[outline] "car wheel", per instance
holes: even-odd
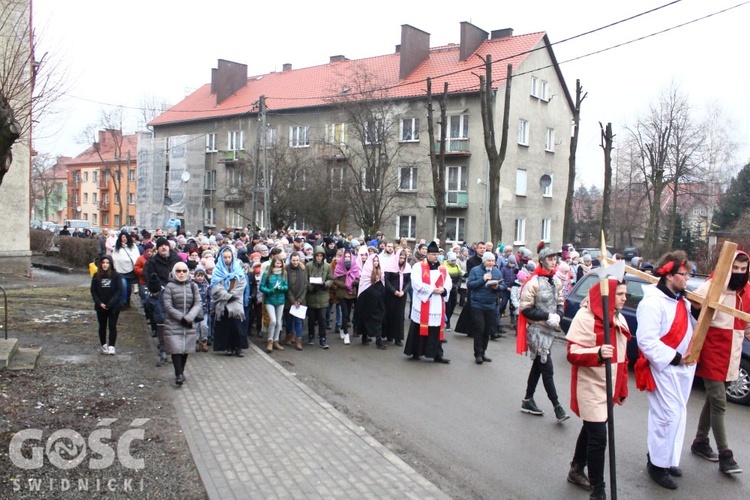
[[[729,383],[726,390],[727,396],[727,400],[737,404],[750,405],[750,361],[746,359],[742,359],[740,365],[739,374],[739,378],[735,381]]]

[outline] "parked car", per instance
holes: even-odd
[[[582,256],[586,251],[591,255],[592,259],[596,259],[601,261],[601,248],[581,248],[575,250]],[[613,255],[609,249],[607,249],[607,257],[611,259]]]
[[[621,312],[626,320],[632,336],[631,340],[628,344],[627,354],[630,364],[634,364],[638,356],[638,350],[636,337],[637,333],[637,326],[636,309],[643,296],[643,286],[648,284],[648,280],[626,273],[625,280],[627,287],[627,300]],[[750,405],[750,342],[745,338],[742,348],[739,379],[727,385],[727,399],[734,403],[746,405]],[[574,287],[565,303],[563,317],[560,325],[563,331],[567,333],[573,318],[577,312],[583,299],[587,296],[590,288],[599,282],[599,276],[594,272],[590,272],[581,279]],[[706,280],[705,276],[691,276],[687,283],[687,289],[692,292]]]
[[[96,226],[92,226],[88,228],[91,231],[92,235],[98,235],[102,232],[103,228]]]
[[[622,253],[624,260],[629,263],[632,259],[634,257],[639,256],[639,250],[635,247],[627,247],[623,248]]]

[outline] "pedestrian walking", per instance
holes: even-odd
[[[369,345],[374,336],[378,349],[386,349],[382,336],[382,331],[385,318],[385,304],[384,299],[385,293],[384,274],[380,264],[380,257],[376,252],[369,256],[362,270],[358,289],[357,306],[358,311],[357,318],[359,322],[358,330],[362,336],[362,345]]]
[[[115,355],[115,346],[117,338],[117,324],[122,303],[123,289],[122,278],[115,270],[112,257],[107,254],[99,258],[98,270],[91,279],[90,289],[97,316],[99,340],[102,354]],[[109,329],[109,340],[107,336],[107,329]]]
[[[274,350],[284,350],[284,347],[280,345],[279,338],[283,325],[283,316],[286,293],[288,289],[288,282],[286,270],[282,259],[278,254],[272,258],[270,266],[261,278],[259,286],[264,296],[264,302],[269,318],[269,323],[267,337],[266,353],[270,353]]]
[[[498,294],[505,290],[502,274],[495,264],[495,255],[491,252],[484,252],[479,266],[473,267],[469,274],[467,284],[471,297],[471,315],[473,323],[474,357],[476,364],[480,365],[486,362],[492,362],[491,358],[486,356],[486,352],[491,335],[495,333],[495,327],[498,302]]]
[[[189,354],[196,351],[196,335],[194,322],[203,320],[200,316],[203,310],[198,286],[190,280],[187,263],[181,262],[175,265],[171,274],[169,283],[165,287],[163,295],[164,310],[166,314],[164,333],[164,351],[171,356],[174,369],[176,385],[181,385],[185,382],[184,371]]]
[[[385,316],[386,320],[384,335],[388,341],[393,341],[396,346],[402,346],[404,339],[405,308],[408,295],[411,290],[411,267],[407,261],[407,251],[404,247],[398,246],[389,268],[385,268]]]
[[[219,258],[211,278],[211,299],[214,309],[214,318],[215,322],[213,352],[224,352],[228,355],[243,357],[242,349],[248,349],[247,332],[242,330],[242,323],[245,317],[244,308],[245,292],[249,293],[245,271],[235,256],[233,248],[227,245],[222,247],[219,252]]]
[[[350,333],[350,326],[352,323],[352,313],[357,296],[361,273],[361,269],[356,261],[356,257],[349,248],[345,248],[341,257],[337,259],[336,265],[333,274],[336,287],[336,296],[342,309],[341,328],[341,333],[342,339],[345,345],[351,344]]]

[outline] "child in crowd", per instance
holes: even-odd
[[[167,362],[167,356],[164,350],[164,343],[163,338],[166,313],[164,309],[162,300],[163,288],[156,273],[152,273],[147,279],[148,294],[144,306],[145,314],[150,323],[152,331],[152,337],[158,337],[159,360],[156,366],[164,366]]]
[[[211,301],[209,289],[209,283],[206,278],[206,271],[202,266],[196,266],[194,276],[194,282],[197,284],[203,309],[203,320],[196,324],[196,352],[208,352],[208,348],[210,337],[210,315]]]
[[[515,331],[517,327],[518,312],[520,306],[519,301],[521,288],[528,275],[524,270],[520,270],[516,275],[516,279],[510,289],[510,313],[511,325]]]

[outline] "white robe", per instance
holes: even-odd
[[[686,304],[689,319],[687,332],[676,350],[661,342],[660,338],[668,332],[673,322],[678,304],[677,300],[668,297],[653,285],[643,287],[644,296],[637,308],[637,318],[638,322],[637,339],[638,346],[649,363],[657,389],[647,393],[649,404],[647,443],[651,462],[656,466],[666,468],[679,466],[685,431],[687,412],[686,408],[694,377],[696,366],[680,365],[674,366],[670,364],[677,351],[684,356],[692,338],[695,320],[690,313],[690,304],[683,298]]]
[[[434,284],[440,278],[440,269],[430,270],[430,282],[425,284],[422,280],[422,263],[412,266],[411,281],[413,291],[412,306],[410,318],[414,323],[420,324],[422,302],[429,299],[429,313],[428,326],[442,326],[444,320],[442,302],[447,302],[449,297],[452,286],[452,281],[450,275],[446,269],[445,281],[443,285],[446,291],[445,296],[437,295],[431,295],[436,287]]]

